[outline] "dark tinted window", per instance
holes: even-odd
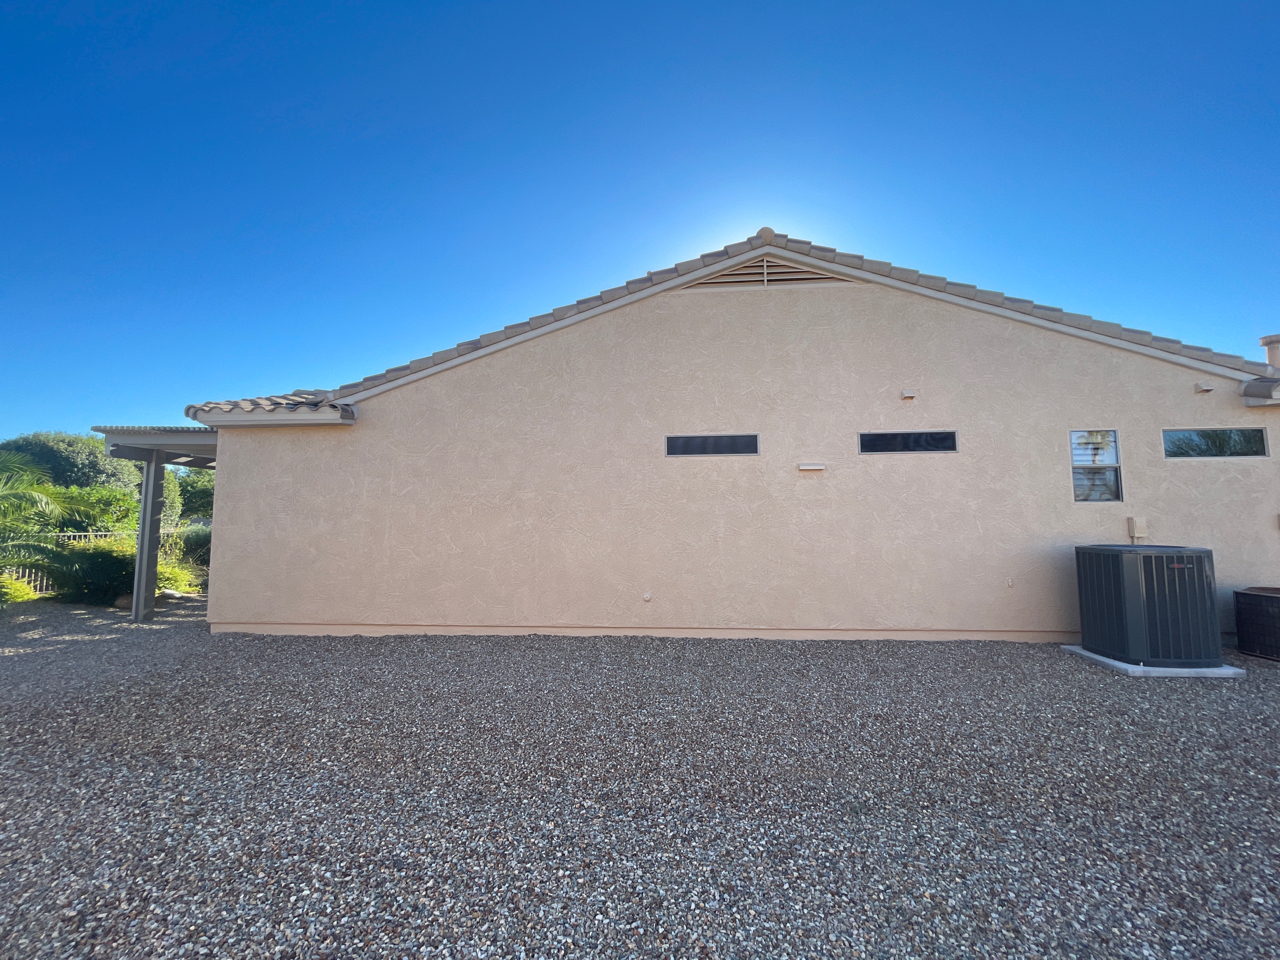
[[[1165,455],[1169,458],[1241,457],[1263,457],[1267,455],[1263,429],[1249,429],[1164,430]]]
[[[746,455],[758,454],[758,434],[746,435],[710,435],[670,436],[666,438],[666,451],[668,456]]]
[[[957,450],[956,433],[951,431],[933,432],[869,433],[859,434],[860,453],[942,452],[952,452]]]

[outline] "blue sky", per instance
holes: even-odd
[[[1257,337],[1280,331],[1280,5],[984,4],[399,4],[383,3],[0,4],[0,368],[10,401],[0,408],[0,438],[39,429],[85,430],[93,423],[182,424],[185,403],[347,383],[772,227],[802,238],[1261,360]]]

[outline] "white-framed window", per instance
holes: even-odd
[[[1268,457],[1265,428],[1218,428],[1214,429],[1167,429],[1163,431],[1164,454],[1167,459],[1197,458],[1209,458]]]
[[[1074,500],[1079,502],[1123,501],[1118,443],[1118,432],[1114,430],[1082,430],[1070,432]]]

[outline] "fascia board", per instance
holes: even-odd
[[[769,254],[773,258],[811,269],[816,266],[829,274],[874,283],[948,303],[978,312],[1002,317],[1050,331],[1091,341],[1102,345],[1132,352],[1242,382],[1254,379],[1256,375],[1193,358],[1170,353],[1154,348],[1026,314],[1003,307],[984,303],[866,271],[780,249]]]
[[[104,444],[108,449],[114,444],[145,449],[180,451],[201,456],[213,456],[216,452],[216,435],[211,436],[198,434],[185,436],[181,434],[166,435],[150,434],[108,433],[104,435]]]
[[[1057,333],[1093,342],[1100,345],[1138,354],[1187,368],[1216,375],[1238,382],[1252,380],[1255,375],[1190,357],[1174,354],[1144,345],[1116,339],[1105,335],[996,306],[977,303],[940,291],[935,291],[883,277],[876,277],[873,282],[929,297],[979,312],[1002,317]]]
[[[571,316],[476,350],[459,357],[340,398],[337,402],[354,404],[548,334],[558,332],[581,322],[662,293],[678,290],[764,256],[793,265],[847,279],[873,283],[1070,336],[1237,381],[1253,380],[1254,375],[1190,357],[1178,355],[990,304],[986,304],[860,269],[770,245],[763,245]],[[199,422],[217,425],[201,416]]]
[[[567,328],[624,306],[641,301],[657,294],[679,289],[765,255],[771,249],[763,246],[646,288],[538,328],[478,349],[464,355],[376,386],[340,398],[340,402],[354,404],[408,384],[437,374],[499,351]]]
[[[274,411],[228,411],[214,410],[197,412],[192,418],[203,424],[216,427],[268,427],[291,426],[349,426],[355,423],[355,417],[342,418],[340,410],[300,410],[280,412]]]

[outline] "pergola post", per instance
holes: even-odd
[[[162,515],[164,503],[163,488],[165,461],[164,451],[152,450],[138,460],[142,473],[137,549],[132,606],[132,620],[139,623],[154,616]]]

